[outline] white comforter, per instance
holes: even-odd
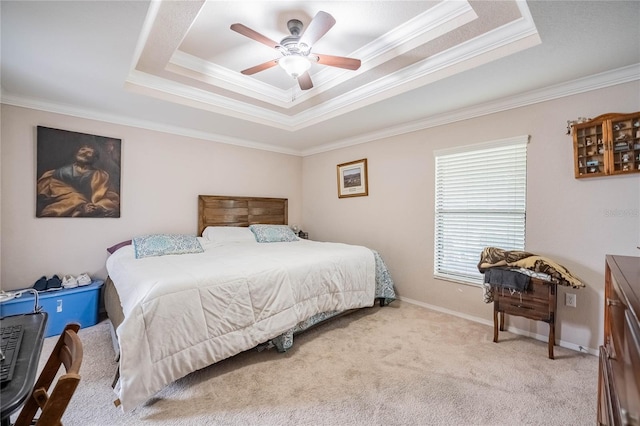
[[[174,255],[136,259],[132,246],[122,247],[107,259],[107,270],[120,296],[125,317],[117,332],[121,353],[119,382],[115,389],[125,411],[135,408],[169,383],[192,372],[251,348],[281,334],[301,321],[321,312],[373,306],[375,290],[375,267],[373,253],[365,247],[333,243],[322,243],[304,240],[284,243],[230,243],[222,245],[201,239],[205,253]]]

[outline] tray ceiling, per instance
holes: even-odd
[[[611,85],[640,80],[640,1],[461,1],[294,1],[138,0],[104,1],[63,0],[35,1],[2,0],[0,4],[2,103],[184,135],[207,140],[297,155],[309,155]],[[238,22],[277,42],[289,34],[286,21],[297,18],[306,26],[320,10],[331,14],[337,22],[313,47],[312,52],[362,59],[362,66],[355,71],[313,64],[310,70],[314,88],[304,91],[278,66],[250,76],[241,74],[244,69],[280,57],[277,51],[229,29]]]
[[[471,4],[465,1],[317,2],[246,2],[202,1],[180,2],[164,1],[151,4],[140,40],[140,53],[127,80],[130,89],[171,101],[291,131],[299,130],[354,110],[540,43],[536,29],[525,4],[506,1]],[[301,91],[296,81],[277,66],[250,76],[239,73],[244,69],[282,56],[277,51],[230,30],[230,24],[241,23],[276,41],[288,35],[287,20],[299,18],[306,26],[320,9],[330,13],[337,21],[334,27],[313,46],[313,52],[358,58],[363,62],[359,70],[354,71],[314,64],[309,70],[315,86],[310,90]]]

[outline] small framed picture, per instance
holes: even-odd
[[[337,165],[337,174],[338,194],[339,198],[362,196],[368,196],[367,159],[358,160]]]

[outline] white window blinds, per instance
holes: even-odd
[[[488,143],[452,149],[436,151],[435,204],[435,277],[477,284],[482,284],[482,276],[476,268],[484,247],[493,246],[509,250],[524,250],[525,241],[526,193],[526,150],[528,139],[527,135]]]

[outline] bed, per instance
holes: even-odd
[[[338,243],[315,242],[297,238],[287,226],[288,199],[199,195],[197,236],[194,250],[145,255],[145,236],[137,237],[132,244],[125,242],[111,248],[107,264],[108,277],[105,287],[105,308],[113,326],[114,347],[119,359],[119,374],[114,384],[118,403],[126,412],[143,403],[168,384],[192,372],[249,349],[271,347],[284,352],[292,346],[294,335],[334,317],[357,309],[371,307],[377,301],[383,306],[396,298],[387,268],[378,253],[365,247]],[[193,237],[184,236],[188,244],[178,244],[180,250],[192,243]]]

